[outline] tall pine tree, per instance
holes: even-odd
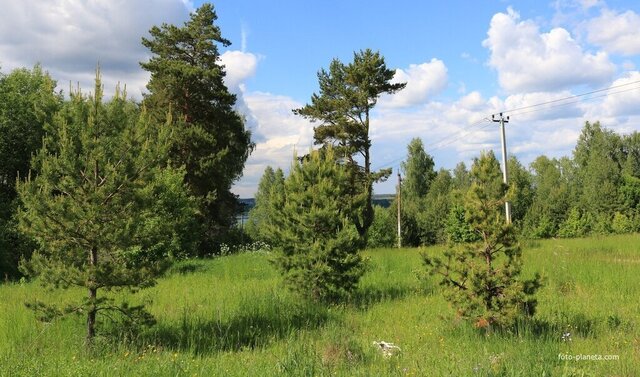
[[[142,42],[152,53],[151,60],[140,65],[152,75],[147,87],[150,93],[145,96],[144,103],[156,120],[165,121],[168,108],[172,108],[172,117],[180,122],[170,154],[174,166],[186,166],[186,181],[194,194],[201,200],[201,224],[202,222],[200,253],[210,252],[217,239],[235,220],[235,213],[238,208],[237,198],[230,191],[231,186],[241,175],[246,161],[253,148],[249,131],[245,129],[243,118],[233,109],[237,99],[224,84],[225,70],[221,64],[218,45],[229,46],[230,42],[222,36],[220,28],[215,25],[217,16],[212,5],[206,3],[194,12],[183,27],[165,24],[160,27],[154,26],[150,31],[151,38],[143,38]]]
[[[387,178],[390,174],[390,169],[375,172],[371,171],[371,159],[370,150],[372,143],[369,136],[371,113],[381,95],[394,93],[404,88],[407,83],[392,83],[395,72],[387,67],[383,56],[378,52],[367,49],[354,54],[353,62],[346,65],[337,59],[332,60],[328,71],[322,69],[318,74],[320,92],[312,95],[310,104],[298,109],[293,112],[320,124],[314,128],[314,143],[334,146],[339,157],[345,159],[351,175],[351,195],[354,201],[360,201],[357,196],[364,196],[363,206],[352,219],[361,237],[364,237],[373,220],[372,194],[373,183]]]

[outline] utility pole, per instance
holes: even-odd
[[[509,123],[510,116],[507,116],[505,120],[502,113],[499,114],[499,119],[495,119],[495,114],[492,115],[492,122],[500,122],[501,132],[502,155],[503,175],[503,182],[508,185],[508,174],[506,144],[505,127],[505,123]],[[510,204],[507,200],[505,203],[505,211],[507,225],[511,223],[511,211]]]
[[[401,225],[401,181],[402,181],[400,172],[398,170],[398,174],[397,197],[397,244],[398,248],[402,248]]]

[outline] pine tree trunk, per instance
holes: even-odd
[[[366,188],[366,201],[365,206],[363,210],[363,214],[362,227],[359,231],[361,237],[365,237],[367,232],[373,221],[372,193],[372,186],[370,166],[370,154],[368,146],[365,152],[364,164]]]
[[[369,108],[367,108],[365,112],[365,119],[364,124],[366,141],[364,149],[364,169],[366,188],[366,202],[363,211],[362,228],[358,230],[360,236],[365,239],[367,232],[373,221],[372,191],[373,182],[372,182],[370,162],[370,151],[371,143],[369,139]]]
[[[96,272],[92,271],[93,276],[90,277],[88,282],[89,292],[89,306],[87,316],[87,328],[86,341],[87,345],[91,345],[93,339],[95,335],[95,331],[97,308],[96,304],[97,294],[97,288],[95,278],[95,273]],[[96,268],[98,261],[98,255],[96,247],[94,247],[91,249],[89,261],[92,268]]]
[[[90,307],[87,316],[87,328],[86,341],[87,345],[91,345],[93,339],[95,335],[95,331],[96,315],[97,312],[95,303],[97,295],[97,289],[93,288],[89,289],[89,293]]]

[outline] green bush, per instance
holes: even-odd
[[[465,243],[474,242],[479,240],[479,235],[475,233],[465,218],[465,210],[463,206],[459,205],[454,205],[449,213],[446,223],[446,231],[449,242],[456,243]]]
[[[380,206],[374,206],[374,219],[372,224],[368,231],[367,246],[369,248],[391,247],[395,244],[397,236],[397,225],[396,218],[389,208],[384,208]]]
[[[623,213],[616,212],[612,220],[611,225],[612,231],[617,234],[631,233],[637,230],[637,227],[635,223],[634,218]]]
[[[583,237],[591,233],[593,222],[592,217],[587,213],[583,213],[575,207],[571,209],[567,218],[560,226],[558,233],[559,237],[568,238]]]

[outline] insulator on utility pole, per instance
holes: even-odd
[[[509,123],[510,117],[503,117],[503,113],[499,113],[499,119],[495,119],[495,114],[492,115],[492,122],[500,122],[501,132],[502,155],[503,175],[503,182],[508,186],[508,175],[507,156],[507,152],[505,130],[505,123]],[[510,204],[507,200],[505,203],[505,213],[507,225],[511,223],[511,209]]]
[[[400,248],[402,247],[401,224],[401,181],[402,181],[400,172],[398,172],[397,198],[397,247]]]

